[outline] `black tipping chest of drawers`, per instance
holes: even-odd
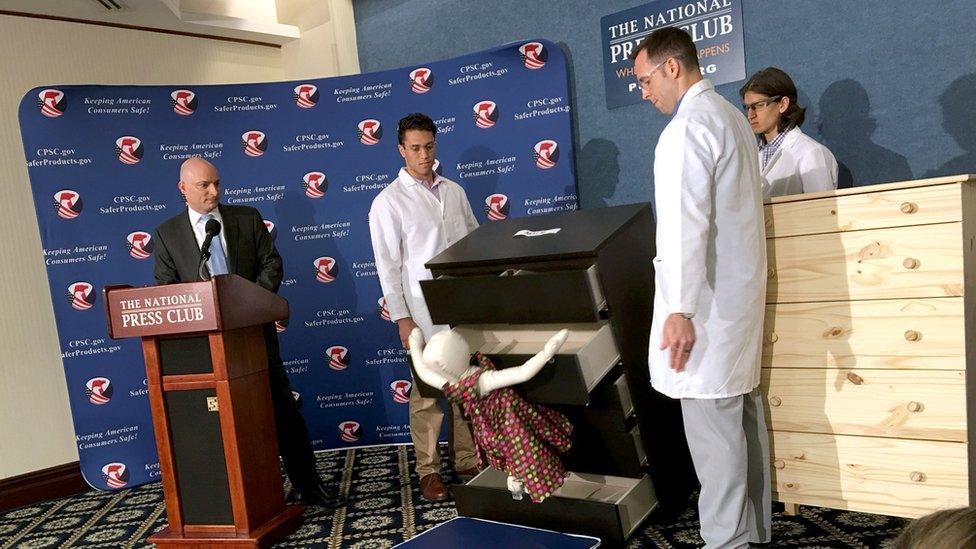
[[[540,350],[558,329],[569,328],[570,336],[553,360],[530,381],[515,387],[528,401],[553,407],[566,415],[574,423],[573,447],[563,460],[570,474],[562,488],[542,503],[513,499],[506,488],[506,473],[490,469],[453,490],[460,515],[600,537],[609,544],[623,543],[656,507],[666,514],[686,507],[694,480],[677,403],[651,390],[647,362],[653,298],[654,219],[649,205],[639,204],[507,220],[485,224],[426,263],[434,278],[420,283],[434,323],[451,325],[475,350],[487,355],[500,368],[520,365]]]

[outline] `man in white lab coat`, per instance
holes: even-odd
[[[404,348],[409,348],[409,335],[418,326],[426,339],[447,326],[433,324],[420,288],[420,281],[432,277],[423,264],[479,226],[463,189],[456,183],[435,173],[436,126],[427,115],[416,113],[404,117],[398,124],[398,149],[406,164],[395,180],[376,196],[369,211],[369,225],[378,276],[391,320],[397,323],[400,339]],[[438,443],[443,415],[438,399],[421,397],[418,382],[414,380],[409,399],[409,419],[422,495],[426,499],[436,501],[447,499],[449,492],[440,474]],[[455,406],[452,415],[454,469],[461,477],[476,474],[478,462],[470,429]]]
[[[650,338],[649,363],[651,382],[656,391],[680,400],[686,436],[700,483],[699,511],[702,537],[709,548],[741,547],[770,540],[770,494],[767,435],[759,386],[766,269],[762,192],[755,139],[743,114],[714,91],[711,81],[701,78],[695,47],[688,34],[677,28],[662,28],[649,35],[631,56],[642,96],[663,113],[672,115],[655,148],[654,179],[657,218],[654,313]]]

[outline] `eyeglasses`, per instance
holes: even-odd
[[[647,91],[650,87],[651,83],[650,78],[654,72],[661,68],[670,58],[663,61],[655,66],[655,67],[645,74],[636,78],[639,86],[642,90]]]
[[[765,107],[773,103],[779,102],[783,97],[782,95],[778,95],[757,101],[750,104],[743,104],[742,106],[743,110],[747,113],[754,110]]]

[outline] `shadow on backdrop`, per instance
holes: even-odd
[[[579,191],[580,209],[588,209],[605,207],[610,205],[609,199],[614,195],[619,182],[620,167],[619,160],[620,153],[616,144],[606,139],[596,138],[587,142],[580,151],[577,163],[577,178]]]
[[[927,173],[926,177],[972,173],[976,173],[976,134],[974,130],[976,126],[976,104],[974,100],[976,96],[976,73],[963,76],[952,82],[940,96],[939,101],[942,111],[944,129],[963,150],[963,153],[949,160],[939,167]]]
[[[913,175],[906,158],[871,141],[871,137],[877,128],[877,122],[870,114],[870,102],[867,92],[859,82],[851,79],[843,79],[830,84],[821,96],[819,103],[820,112],[817,122],[817,127],[826,145],[834,155],[839,165],[838,188],[848,188],[852,186],[912,179]]]

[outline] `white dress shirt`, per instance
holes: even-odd
[[[188,217],[196,239],[198,249],[202,247],[206,234],[205,227],[206,223],[199,223],[200,218],[208,214],[202,214],[187,206]],[[217,222],[221,223],[221,229],[219,235],[223,249],[227,251],[227,246],[223,224],[223,220],[218,207],[215,207],[210,213]]]
[[[457,183],[435,174],[435,184],[439,192],[439,200],[422,184],[409,175],[405,169],[401,169],[396,179],[375,197],[369,213],[370,232],[378,276],[390,317],[394,321],[411,316],[427,338],[446,326],[434,326],[420,288],[420,280],[431,279],[431,272],[423,265],[436,255],[462,238],[478,226],[464,191]]]

